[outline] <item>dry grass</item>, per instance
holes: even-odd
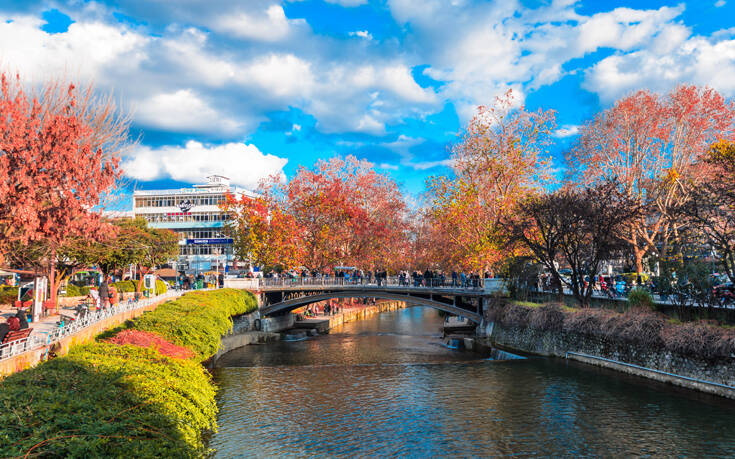
[[[592,309],[575,309],[553,304],[545,304],[522,302],[510,302],[499,300],[487,310],[487,319],[509,327],[526,327],[541,331],[559,331],[601,339],[612,344],[632,345],[647,349],[655,349],[669,351],[683,356],[711,360],[735,357],[735,329],[705,322],[693,323],[683,323],[667,319],[664,315],[640,308],[621,313],[608,310]]]

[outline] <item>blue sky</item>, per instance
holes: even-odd
[[[618,98],[641,87],[663,92],[680,83],[708,84],[731,98],[735,93],[735,0],[643,1],[508,0],[504,1],[442,0],[247,0],[176,0],[44,1],[4,0],[0,4],[0,62],[7,70],[18,71],[32,84],[60,75],[93,84],[102,92],[112,91],[133,115],[133,131],[142,141],[123,158],[126,174],[138,188],[162,188],[197,182],[213,172],[229,176],[239,185],[252,188],[265,175],[281,172],[290,177],[300,165],[310,166],[319,158],[351,154],[368,160],[403,184],[408,193],[420,194],[429,175],[449,174],[449,149],[477,105],[489,103],[510,87],[529,109],[554,109],[557,113],[556,145],[551,150],[556,167],[563,169],[563,150],[573,143],[579,125]]]

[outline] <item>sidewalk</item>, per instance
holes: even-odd
[[[32,330],[31,335],[27,338],[0,345],[0,377],[29,367],[47,358],[49,351],[53,348],[57,355],[64,355],[72,345],[87,342],[103,331],[140,315],[166,301],[182,295],[185,291],[173,291],[151,298],[147,298],[136,301],[126,301],[102,310],[92,311],[81,319],[67,322],[61,327],[57,324],[60,319],[60,315],[51,315],[29,325]],[[77,312],[72,308],[66,307],[58,310],[66,315],[75,316]],[[15,310],[9,310],[5,308],[2,312],[3,317],[15,314]]]

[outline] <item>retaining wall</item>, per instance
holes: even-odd
[[[604,340],[562,331],[541,331],[525,327],[506,327],[496,323],[489,323],[484,331],[491,344],[499,347],[533,354],[567,358],[675,385],[735,399],[735,358],[722,359],[709,361],[682,356],[668,351],[642,348],[634,346],[609,343]]]

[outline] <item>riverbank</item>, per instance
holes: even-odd
[[[68,354],[7,377],[0,384],[0,457],[10,457],[28,455],[70,457],[152,457],[199,457],[207,454],[202,434],[216,429],[215,386],[201,362],[211,357],[219,349],[221,337],[232,329],[232,317],[248,313],[258,308],[254,296],[246,291],[222,290],[190,293],[161,305],[153,311],[97,336],[95,342],[73,346]],[[157,345],[143,348],[152,336]]]
[[[725,397],[735,399],[735,331],[705,324],[675,323],[658,314],[639,311],[630,311],[624,314],[598,310],[573,310],[553,305],[532,307],[498,300],[486,308],[485,342],[492,346],[519,352],[571,359],[658,381]]]
[[[294,314],[270,318],[260,318],[258,311],[233,318],[233,330],[221,339],[221,347],[205,364],[209,367],[216,366],[216,362],[225,354],[239,348],[250,345],[266,343],[281,340],[283,331],[297,327]],[[316,315],[308,320],[319,324],[314,327],[328,333],[331,329],[346,323],[367,319],[383,312],[392,311],[407,307],[406,302],[392,301],[380,301],[373,305],[351,304],[345,304],[339,313],[331,315]]]

